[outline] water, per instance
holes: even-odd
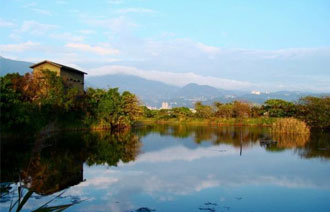
[[[146,212],[151,211],[163,212],[190,211],[203,212],[216,211],[330,211],[330,135],[326,133],[313,132],[310,138],[303,136],[272,136],[267,128],[243,128],[225,127],[221,128],[209,127],[151,125],[136,128],[129,132],[118,134],[111,134],[107,132],[80,132],[60,134],[46,138],[2,139],[1,154],[1,196],[0,207],[1,211],[9,211],[10,205],[14,205],[13,212],[17,209],[16,201],[26,199],[25,205],[21,203],[21,211],[32,211],[39,208],[50,211],[103,211],[123,212],[130,211]],[[272,139],[279,142],[271,143]]]

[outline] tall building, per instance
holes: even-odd
[[[162,107],[159,109],[170,109],[170,107],[168,103],[169,102],[162,102]]]

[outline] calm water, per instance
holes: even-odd
[[[47,208],[51,211],[102,211],[122,212],[135,211],[143,212],[154,211],[160,212],[193,211],[199,212],[230,211],[330,211],[330,135],[326,133],[313,132],[310,138],[303,136],[293,137],[270,135],[268,128],[238,128],[230,127],[222,128],[175,126],[159,126],[142,126],[121,134],[112,134],[105,132],[81,133],[70,133],[53,136],[48,138],[7,140],[2,138],[1,151],[1,196],[0,207],[1,211],[9,211],[10,204],[14,205],[13,210],[30,211]],[[269,142],[276,139],[277,143]]]

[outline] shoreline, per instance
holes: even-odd
[[[223,119],[187,119],[183,120],[173,119],[166,119],[168,120],[162,119],[146,118],[144,119],[138,120],[138,123],[145,124],[177,124],[175,125],[182,124],[200,126],[220,126],[218,127],[227,126],[256,126],[267,127],[271,127],[274,122],[280,118],[247,118],[239,119],[235,118]]]
[[[131,126],[119,131],[113,131],[116,132],[123,132],[131,128],[137,127],[142,125],[155,124],[159,124],[163,125],[167,124],[174,125],[180,125],[203,126],[229,127],[232,126],[237,127],[246,126],[257,127],[255,126],[266,127],[271,127],[272,123],[279,118],[250,118],[238,119],[234,118],[226,119],[186,119],[182,120],[174,119],[169,119],[165,120],[163,119],[145,118],[142,119],[138,120]],[[97,131],[109,130],[112,128],[105,126],[63,126],[63,122],[59,125],[54,123],[50,123],[50,124],[46,126],[38,132],[33,135],[24,132],[20,132],[29,136],[48,136],[48,135],[62,132]],[[1,138],[20,137],[16,134],[8,133],[4,134],[2,131]]]

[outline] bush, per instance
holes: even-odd
[[[299,118],[307,122],[310,126],[330,129],[330,96],[321,97],[317,97],[307,96],[308,97],[304,97],[299,100]]]
[[[297,109],[295,104],[291,102],[288,102],[284,100],[278,99],[270,99],[266,101],[262,106],[263,113],[267,114],[271,117],[290,117],[295,116],[296,112]]]
[[[272,127],[272,131],[275,133],[295,134],[308,134],[310,133],[310,129],[305,122],[294,118],[282,118],[273,123]]]

